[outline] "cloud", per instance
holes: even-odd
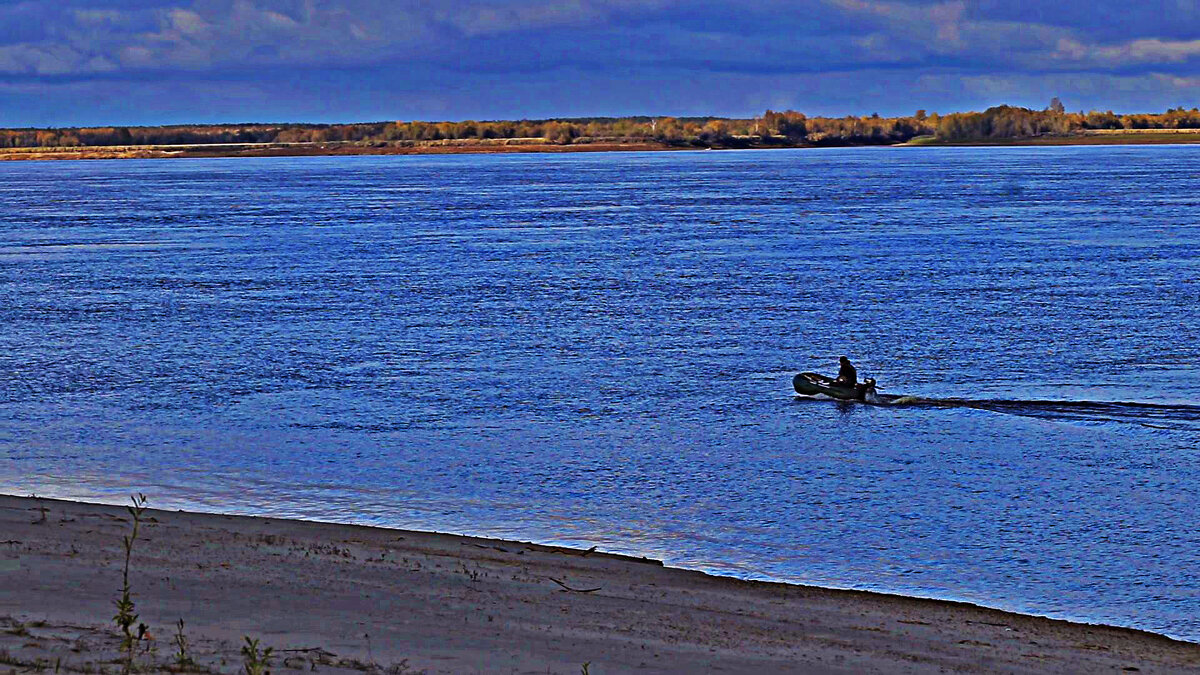
[[[920,76],[912,85],[932,98],[957,98],[967,103],[958,103],[954,109],[980,108],[1001,104],[1020,105],[1039,109],[1045,107],[1052,97],[1060,97],[1070,110],[1093,110],[1122,109],[1128,112],[1142,112],[1161,111],[1195,99],[1194,90],[1200,83],[1200,77],[1181,77],[1159,72],[1131,75],[1067,73],[1046,74],[1004,73],[960,76],[943,74]]]
[[[1154,73],[1150,75],[1154,81],[1178,92],[1190,94],[1189,98],[1194,99],[1194,93],[1200,86],[1200,77],[1183,77],[1161,73]]]
[[[1198,51],[1200,42],[1137,34],[1116,42],[1098,42],[1070,27],[1047,21],[1046,11],[1033,13],[1040,21],[1015,21],[1006,10],[991,14],[964,0],[917,2],[894,0],[762,0],[754,5],[710,0],[513,0],[498,2],[461,0],[436,3],[371,0],[178,0],[100,1],[66,0],[66,9],[35,8],[39,3],[21,3],[9,14],[40,17],[44,25],[56,27],[17,44],[0,64],[0,72],[19,75],[92,75],[105,63],[126,71],[206,70],[280,65],[346,67],[410,60],[496,72],[573,66],[627,68],[654,66],[769,72],[810,72],[814,70],[908,66],[985,70],[991,68],[1093,69],[1188,62]]]
[[[1145,63],[1172,64],[1184,63],[1200,55],[1200,39],[1190,40],[1164,40],[1156,38],[1138,39],[1115,45],[1105,45],[1087,44],[1074,39],[1064,38],[1057,43],[1057,49],[1054,56],[1060,60],[1102,67],[1126,67]]]
[[[48,76],[57,76],[67,74],[94,74],[114,72],[118,69],[117,65],[104,56],[82,53],[66,45],[33,45],[20,44],[0,47],[0,72],[22,72]]]
[[[467,110],[473,94],[496,110],[511,110],[510,97],[532,110],[551,100],[561,108],[578,109],[566,91],[586,109],[600,114],[650,105],[656,95],[676,109],[698,110],[701,102],[732,106],[812,107],[846,105],[857,99],[864,108],[944,107],[921,96],[967,105],[987,101],[998,91],[1015,100],[1024,88],[1040,101],[1044,92],[1060,88],[1092,101],[1106,83],[1121,83],[1117,95],[1154,92],[1180,99],[1187,93],[1174,83],[1195,78],[1200,45],[1194,34],[1200,12],[1193,0],[1145,0],[1145,11],[1130,12],[1126,3],[1109,0],[767,0],[745,3],[721,0],[160,0],[0,1],[0,79],[33,83],[48,93],[72,84],[104,80],[114,92],[120,82],[204,82],[219,92],[222,81],[288,98],[298,110],[327,110],[355,93],[347,88],[330,100],[332,82],[354,82],[375,100],[412,101],[412,110]]]
[[[195,12],[188,10],[176,8],[166,11],[166,19],[172,29],[183,35],[202,35],[210,29],[211,25]]]
[[[490,6],[444,7],[434,14],[435,20],[454,26],[465,38],[541,28],[573,26],[588,23],[605,21],[606,17],[603,7],[577,0],[562,0],[564,1],[538,2],[515,6]]]
[[[880,17],[887,20],[892,28],[898,30],[909,42],[925,42],[932,51],[949,51],[964,47],[961,34],[967,4],[961,0],[924,5],[895,2],[882,2],[875,0],[829,0],[829,4],[844,11]]]
[[[76,9],[71,12],[71,15],[77,24],[82,27],[91,26],[118,26],[123,22],[125,15],[119,11],[108,9]]]

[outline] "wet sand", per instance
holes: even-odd
[[[147,510],[134,548],[129,576],[140,622],[147,624],[146,638],[135,642],[137,666],[144,672],[163,672],[177,662],[174,638],[180,618],[192,665],[175,672],[240,672],[244,636],[273,648],[272,671],[481,673],[679,673],[1200,672],[1200,646],[1145,632],[1032,617],[962,604],[872,593],[742,581],[664,567],[656,561],[508,541],[310,522]],[[121,587],[122,539],[133,525],[125,508],[0,495],[0,674],[41,668],[61,672],[120,672],[120,639],[112,620]]]

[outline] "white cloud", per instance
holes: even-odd
[[[1154,73],[1150,76],[1155,82],[1169,87],[1173,89],[1191,94],[1194,100],[1195,92],[1200,89],[1200,77],[1187,77],[1158,73]]]
[[[0,53],[0,74],[85,76],[92,73],[155,70],[251,69],[269,64],[308,67],[410,63],[414,65],[469,64],[494,72],[568,67],[613,68],[633,72],[656,67],[681,67],[696,70],[781,73],[820,70],[861,70],[910,64],[913,78],[932,69],[953,69],[978,75],[1040,70],[1079,71],[1178,65],[1200,56],[1200,40],[1173,40],[1152,35],[1132,35],[1123,42],[1099,43],[1066,26],[991,20],[968,0],[917,2],[902,0],[760,0],[755,4],[689,3],[678,0],[439,0],[164,0],[156,7],[114,9],[115,0],[93,0],[91,7],[44,9],[45,35],[8,45]]]
[[[965,19],[966,3],[962,0],[956,0],[929,5],[911,4],[873,0],[825,0],[831,5],[844,11],[879,17],[887,20],[893,29],[902,28],[901,33],[910,38],[924,42],[934,51],[941,52],[958,50],[965,46],[961,34]]]
[[[1059,40],[1054,56],[1061,60],[1090,63],[1095,65],[1126,66],[1146,63],[1159,64],[1183,63],[1200,55],[1200,39],[1192,40],[1164,40],[1156,38],[1142,38],[1114,45],[1102,45],[1088,44],[1072,39]]]
[[[92,74],[111,70],[111,63],[106,60],[93,58],[74,49],[67,45],[52,44],[40,45],[18,44],[0,47],[0,72],[4,72],[51,76],[79,73],[87,73]]]
[[[190,10],[180,9],[170,9],[166,14],[166,20],[170,27],[176,31],[184,35],[200,35],[206,32],[211,26],[200,15]]]
[[[152,67],[155,63],[155,53],[147,47],[132,45],[124,47],[119,51],[118,56],[119,62],[126,67],[135,68],[143,68]]]

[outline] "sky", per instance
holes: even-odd
[[[1069,110],[1148,112],[1200,105],[1200,0],[792,0],[507,0],[0,0],[0,126],[141,125],[199,123],[500,119],[642,115],[751,117],[769,109],[793,109],[812,115],[907,115],[919,109],[941,112],[976,110],[1003,103],[1042,109],[1057,95]]]

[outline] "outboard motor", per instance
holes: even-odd
[[[876,380],[872,378],[866,378],[863,383],[859,385],[862,401],[868,403],[877,403],[881,400],[878,397],[876,385]]]

